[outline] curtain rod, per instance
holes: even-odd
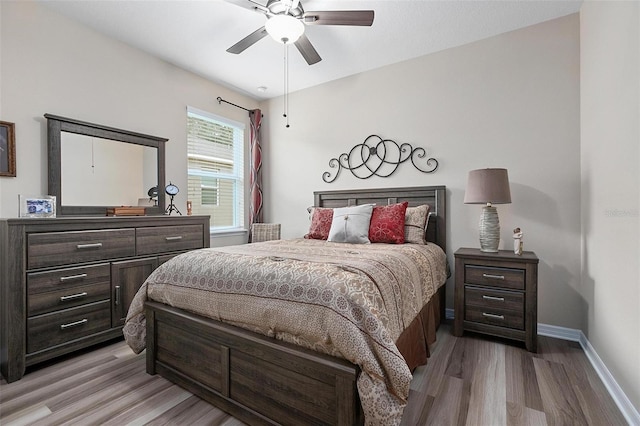
[[[220,97],[217,97],[217,100],[220,105],[223,102],[233,106],[244,110],[252,114],[254,111],[230,102],[225,100]]]

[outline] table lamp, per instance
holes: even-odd
[[[498,252],[498,248],[500,239],[500,230],[499,219],[496,207],[492,204],[504,204],[511,203],[511,199],[508,176],[507,170],[502,168],[488,168],[469,171],[467,185],[464,200],[464,204],[486,204],[482,210],[479,226],[479,235],[481,252]]]

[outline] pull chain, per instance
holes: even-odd
[[[91,165],[92,173],[95,174],[95,157],[94,146],[94,142],[92,139],[91,150]]]
[[[289,104],[289,75],[288,52],[288,48],[289,44],[285,41],[284,46],[284,100],[283,98],[284,110],[283,115],[286,119],[286,128],[289,128],[289,118],[288,114]]]

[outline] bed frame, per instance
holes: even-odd
[[[257,425],[298,425],[303,424],[326,425],[362,425],[364,421],[356,386],[359,367],[345,360],[318,353],[149,300],[146,305],[147,341],[146,360],[148,373],[161,375],[248,424]],[[446,251],[446,207],[444,186],[427,187],[326,191],[315,192],[315,207],[340,207],[366,203],[387,204],[408,201],[410,207],[429,203],[431,210],[426,239],[439,245]],[[439,293],[441,317],[444,311],[444,285]]]

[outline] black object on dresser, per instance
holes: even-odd
[[[166,216],[139,216],[135,217],[67,217],[43,219],[0,219],[0,370],[7,383],[22,379],[26,367],[94,344],[121,336],[125,317],[132,299],[144,281],[158,265],[180,253],[210,246],[209,216],[170,217]]]
[[[454,302],[455,316],[453,334],[460,337],[465,330],[492,335],[524,342],[527,350],[537,352],[537,270],[539,261],[535,253],[526,251],[521,255],[516,255],[511,251],[501,250],[497,253],[487,253],[471,248],[461,248],[455,252],[455,287]]]

